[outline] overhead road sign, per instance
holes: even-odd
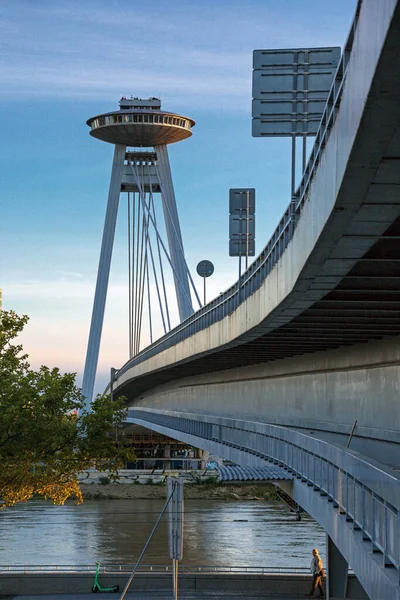
[[[234,188],[229,190],[229,211],[231,215],[237,212],[241,212],[249,210],[250,215],[255,215],[255,188]]]
[[[246,240],[229,240],[229,256],[243,257],[250,256],[255,256],[255,240],[253,239],[247,243]],[[247,250],[247,255],[246,253]]]
[[[255,188],[235,188],[229,190],[229,256],[247,257],[255,255]]]
[[[183,489],[183,482],[181,478],[167,477],[167,497],[172,496],[168,508],[168,512],[169,516],[168,525],[169,555],[172,560],[181,560],[183,553],[183,516],[184,512]]]
[[[253,137],[279,136],[293,136],[316,135],[341,54],[340,48],[336,47],[320,48],[273,50],[255,50],[253,54],[253,76],[252,133]]]

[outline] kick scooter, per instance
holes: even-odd
[[[119,590],[119,585],[118,585],[111,587],[102,587],[99,583],[98,579],[99,575],[100,564],[99,560],[96,564],[96,571],[95,576],[94,583],[91,590],[93,593],[102,592],[118,592]]]

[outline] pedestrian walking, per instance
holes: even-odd
[[[317,587],[320,593],[318,598],[325,598],[323,591],[322,584],[322,577],[324,577],[324,573],[322,560],[317,549],[315,547],[312,551],[313,558],[311,559],[310,569],[313,576],[312,587],[311,591],[307,597],[312,599]]]

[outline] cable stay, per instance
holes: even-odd
[[[127,167],[131,172],[131,189],[136,190],[128,192],[127,209],[128,231],[128,269],[129,357],[134,356],[141,350],[141,343],[153,343],[156,334],[157,318],[164,334],[171,330],[171,312],[167,290],[167,280],[164,262],[168,263],[168,269],[173,276],[178,297],[178,309],[184,304],[192,312],[192,303],[190,295],[191,288],[200,307],[201,303],[185,259],[179,227],[174,220],[175,198],[172,203],[168,201],[168,185],[164,185],[166,178],[153,162],[131,159],[129,152],[126,156]],[[158,225],[154,194],[160,193],[164,212],[164,223],[168,236],[169,252],[164,242]],[[143,339],[143,327],[145,323],[148,328],[147,337]],[[166,186],[167,194],[163,191]]]
[[[196,288],[186,261],[183,246],[182,239],[175,226],[175,224],[171,214],[171,210],[168,202],[165,201],[165,196],[162,186],[161,189],[161,196],[163,200],[163,206],[165,206],[167,217],[169,220],[177,242],[180,251],[183,259],[186,272],[190,282],[197,301],[200,309],[202,306],[201,302]],[[153,165],[155,166],[155,170],[161,182],[160,176],[157,165]]]

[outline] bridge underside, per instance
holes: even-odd
[[[400,480],[387,473],[379,465],[368,464],[356,453],[348,452],[316,439],[278,427],[246,421],[162,410],[144,410],[134,408],[129,411],[128,421],[143,425],[231,460],[245,467],[265,467],[270,462],[285,470],[293,477],[293,481],[279,482],[280,486],[325,529],[328,535],[328,583],[329,597],[342,598],[351,597],[346,594],[346,574],[350,563],[368,596],[373,600],[400,599],[399,572],[399,513],[393,504],[398,504]],[[362,479],[372,485],[361,484]],[[388,500],[382,500],[384,494]]]
[[[338,279],[337,275],[324,275],[328,270],[332,273],[345,270],[350,262],[353,266],[334,288],[290,321],[249,341],[243,341],[229,347],[175,365],[167,370],[160,370],[139,378],[124,387],[123,393],[129,397],[138,396],[147,389],[180,378],[256,364],[363,343],[388,337],[397,336],[400,332],[400,218],[398,217],[379,235],[377,240],[363,256],[353,264],[352,245],[369,244],[373,238],[373,234],[346,235],[342,241],[342,248],[337,248],[325,265],[321,276],[303,294],[303,303],[309,304],[308,297],[320,294],[319,285],[329,286]],[[375,223],[358,221],[352,224],[360,231],[371,231],[373,227],[382,228],[400,213],[400,155],[399,151],[397,194],[388,208],[383,201],[380,205],[370,205],[381,221]]]
[[[243,333],[234,321],[229,321],[228,328],[233,330],[230,341],[197,353],[194,344],[192,355],[161,366],[162,362],[152,365],[151,372],[142,371],[132,378],[132,386],[125,378],[123,394],[134,397],[151,387],[188,375],[217,371],[355,344],[400,334],[400,60],[400,6],[392,1],[384,8],[362,3],[354,50],[350,55],[349,70],[351,74],[344,84],[343,95],[337,117],[318,165],[319,176],[315,174],[296,228],[299,232],[286,249],[285,254],[292,254],[292,266],[277,263],[274,269],[281,270],[279,277],[287,280],[298,256],[305,253],[307,236],[314,239],[316,230],[321,226],[321,232],[297,279],[286,297],[255,326]],[[367,72],[372,81],[364,96],[357,93],[366,84],[362,76]],[[343,139],[351,139],[350,126],[356,129],[352,146],[343,145]],[[325,223],[321,217],[328,205],[330,212]],[[375,31],[382,36],[381,40],[370,38]],[[264,292],[274,296],[276,291],[267,287]],[[240,318],[252,322],[242,311]],[[329,204],[334,195],[334,205]]]

